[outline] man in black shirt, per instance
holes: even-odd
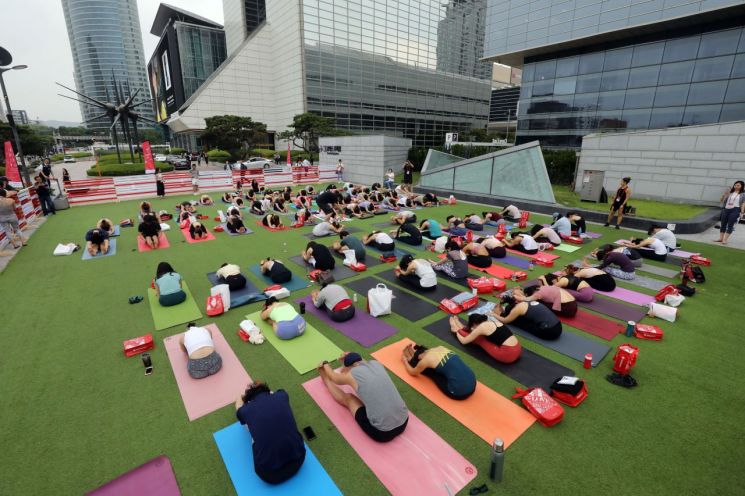
[[[35,183],[34,186],[36,189],[44,216],[51,214],[56,214],[56,212],[52,198],[52,193],[48,184],[43,180],[41,175],[39,175],[34,178]]]

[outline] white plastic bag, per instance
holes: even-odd
[[[73,243],[66,244],[58,244],[54,250],[53,255],[56,256],[64,256],[71,255],[75,250],[76,245]]]
[[[671,322],[675,322],[677,315],[677,308],[672,307],[657,303],[652,302],[648,304],[649,310],[648,315],[651,317],[656,317]]]
[[[391,314],[392,310],[391,309],[393,294],[392,292],[385,284],[379,283],[375,287],[370,289],[367,295],[369,312],[371,316],[376,317],[383,315]]]
[[[678,294],[669,294],[665,296],[664,303],[672,307],[678,307],[685,299],[684,295]]]
[[[265,338],[261,332],[252,320],[243,320],[240,324],[240,328],[249,335],[249,342],[253,344],[258,345],[263,344]]]
[[[286,298],[290,296],[290,292],[287,288],[283,287],[282,288],[275,290],[265,291],[264,293],[267,297],[268,298],[274,297],[278,299],[278,300],[281,299]]]
[[[161,231],[166,232],[164,231],[169,231],[171,228],[170,224],[162,223],[160,225]]]
[[[345,258],[343,262],[343,265],[350,266],[356,264],[357,261],[355,251],[351,249],[350,249],[343,251],[343,254]]]
[[[227,219],[225,215],[221,209],[219,212],[218,210],[218,215],[221,223],[226,223]]]
[[[219,284],[212,287],[211,290],[211,296],[220,295],[222,298],[225,313],[230,309],[230,290],[228,284]]]

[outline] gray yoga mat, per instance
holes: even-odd
[[[641,267],[637,268],[637,271],[641,271],[669,278],[673,278],[677,276],[680,271],[661,267],[654,265],[648,264],[645,262]]]
[[[449,316],[424,327],[424,330],[444,341],[453,349],[467,354],[490,366],[523,385],[527,387],[541,387],[548,391],[555,380],[564,376],[574,376],[574,371],[548,359],[524,347],[520,357],[516,362],[509,364],[498,362],[487,353],[479,345],[462,345],[450,330]]]
[[[385,281],[416,293],[420,296],[439,303],[442,299],[451,298],[464,291],[464,288],[458,289],[450,287],[450,286],[438,283],[434,291],[420,291],[408,285],[397,278],[392,269],[375,274],[375,276]]]
[[[393,312],[413,322],[435,313],[439,311],[436,306],[424,300],[404,291],[393,285],[385,285],[393,291],[392,310]],[[343,283],[348,287],[354,291],[361,294],[366,297],[368,290],[374,287],[382,281],[371,276],[363,279]]]
[[[641,275],[637,272],[633,280],[621,280],[624,282],[634,285],[653,290],[658,291],[670,283],[647,277]]]
[[[356,272],[343,265],[342,263],[336,263],[334,269],[331,271],[334,277],[335,281],[340,281],[348,278],[353,277],[359,273]],[[299,266],[307,270],[312,270],[312,267],[306,263],[302,256],[299,255],[297,256],[290,257],[290,260]]]
[[[315,236],[312,232],[308,232],[303,234],[303,236],[309,239],[314,240],[328,238],[333,238],[339,236],[334,233],[324,236]],[[354,233],[361,232],[361,229],[354,227],[349,226],[345,226],[344,228],[349,234]]]

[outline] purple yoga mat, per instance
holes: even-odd
[[[672,256],[680,258],[689,258],[694,255],[698,255],[701,253],[699,252],[691,252],[683,250],[677,249],[676,249],[669,253],[669,256]]]
[[[631,321],[638,322],[647,314],[647,309],[642,307],[632,307],[616,302],[599,297],[595,297],[592,302],[578,302],[581,307],[587,308],[611,317],[624,321]]]
[[[504,257],[495,259],[501,263],[505,263],[522,269],[529,269],[530,261],[520,257],[508,254]]]
[[[590,232],[586,232],[585,234],[588,238],[595,239],[599,238],[603,235],[599,233]]]
[[[604,295],[630,303],[637,305],[643,306],[651,302],[656,301],[654,296],[642,293],[617,286],[612,292],[602,292]]]
[[[169,458],[162,455],[122,475],[102,486],[88,493],[87,496],[180,496],[180,492]]]
[[[348,321],[344,322],[335,322],[331,320],[324,309],[319,309],[314,306],[309,295],[303,298],[295,300],[297,302],[304,302],[306,305],[306,312],[312,314],[337,331],[365,347],[369,347],[397,333],[398,329],[380,320],[357,308],[354,317]]]

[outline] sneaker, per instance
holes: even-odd
[[[616,225],[615,228],[616,230],[620,230],[620,226],[618,225]]]
[[[604,227],[609,227],[609,223],[606,222],[604,225]]]
[[[637,381],[629,375],[622,375],[615,372],[606,376],[606,380],[616,385],[627,388],[631,388],[638,385]]]

